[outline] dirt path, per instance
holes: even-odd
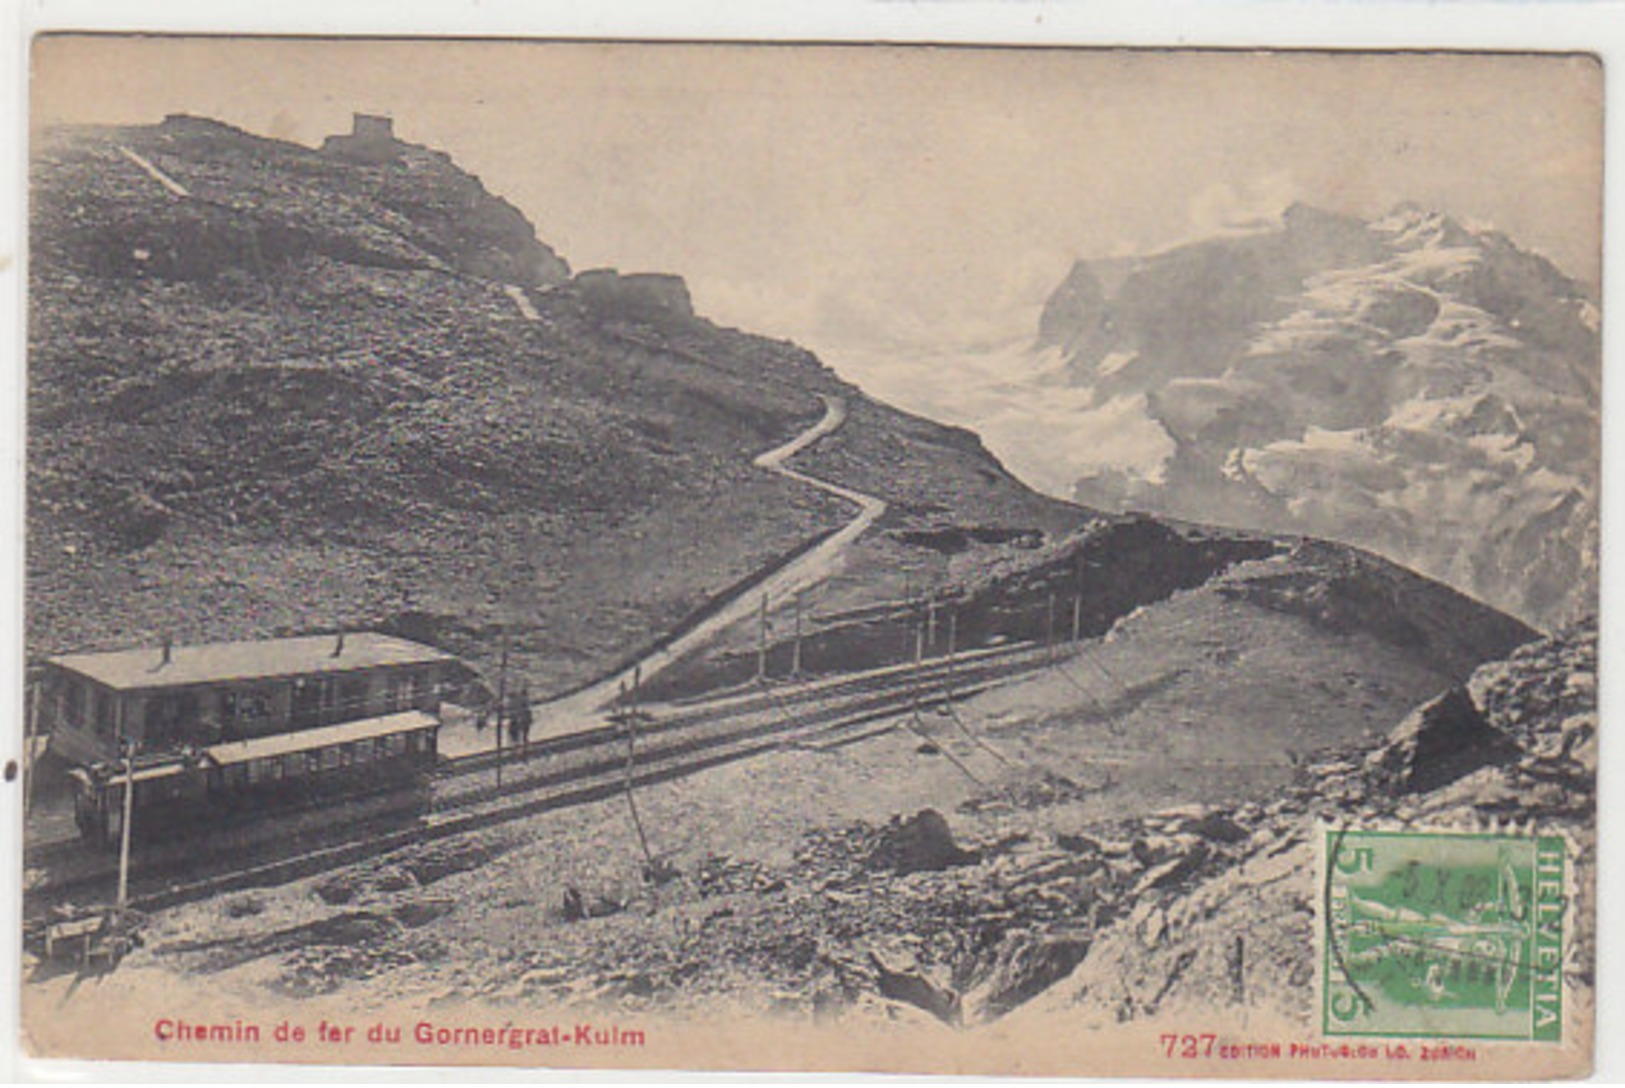
[[[150,161],[127,147],[119,146],[118,150],[129,160],[144,171],[174,196],[188,199],[191,195],[189,190],[161,170]]]
[[[535,322],[540,320],[540,315],[525,292],[525,289],[517,285],[508,284],[503,286],[503,290],[514,303],[523,318],[529,321]]]
[[[755,465],[856,504],[859,513],[840,530],[814,544],[762,582],[736,595],[710,616],[673,641],[596,684],[564,698],[536,705],[534,739],[565,734],[599,721],[602,709],[638,676],[646,681],[680,658],[714,638],[725,629],[755,613],[764,595],[770,602],[783,599],[823,581],[837,569],[846,548],[872,526],[888,507],[883,500],[795,471],[783,463],[841,427],[848,417],[843,399],[822,395],[826,413],[817,423],[788,442],[756,457]]]

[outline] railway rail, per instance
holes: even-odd
[[[1043,646],[1019,643],[943,658],[794,684],[756,687],[701,702],[628,709],[618,721],[497,753],[481,753],[444,761],[425,786],[281,815],[186,841],[151,845],[137,856],[131,872],[132,907],[151,911],[233,890],[280,883],[359,862],[406,847],[484,829],[547,811],[601,800],[629,787],[653,784],[787,746],[848,744],[894,727],[885,719],[971,694],[1049,662]],[[78,842],[60,841],[32,845],[25,855],[25,918],[37,919],[62,902],[106,900],[116,879],[116,859],[87,852]],[[625,749],[631,735],[636,757],[629,763]]]

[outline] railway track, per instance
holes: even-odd
[[[148,911],[231,891],[281,883],[377,857],[402,848],[483,829],[550,810],[598,801],[628,788],[628,728],[635,756],[630,765],[633,786],[665,781],[783,747],[851,743],[892,727],[880,722],[950,696],[964,697],[1047,663],[1044,648],[1019,643],[964,655],[780,687],[756,688],[693,704],[670,704],[635,712],[614,723],[535,743],[518,752],[477,754],[441,764],[426,787],[288,814],[139,856],[131,874],[132,906]],[[37,918],[62,901],[106,901],[116,880],[116,860],[68,843],[32,847],[24,863],[36,879],[25,891],[25,918]]]

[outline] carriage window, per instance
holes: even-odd
[[[195,693],[185,691],[157,696],[149,705],[146,718],[145,741],[149,746],[161,746],[187,737],[196,730],[199,716],[199,702]]]
[[[365,678],[348,678],[341,681],[339,686],[340,702],[338,720],[352,720],[366,716],[369,712],[369,684]]]
[[[77,681],[69,680],[64,686],[63,709],[65,719],[70,725],[81,729],[84,725],[84,702],[85,694],[84,685]]]
[[[222,717],[229,734],[233,736],[251,736],[268,732],[272,724],[272,704],[270,693],[262,689],[228,689],[221,694],[221,707]]]
[[[226,767],[226,785],[232,789],[243,789],[248,783],[248,767],[242,763]]]
[[[111,694],[107,691],[98,689],[95,698],[95,726],[96,732],[102,735],[110,735],[113,730],[113,708],[114,704]]]
[[[318,774],[322,768],[322,749],[313,749],[304,752],[305,770],[307,775]]]
[[[291,693],[291,712],[293,728],[300,729],[318,726],[325,720],[325,709],[331,698],[329,680],[324,677],[301,677],[293,681]]]
[[[394,713],[406,709],[409,696],[409,690],[406,678],[398,674],[390,674],[386,680],[386,712]]]
[[[357,764],[372,762],[376,751],[376,742],[371,740],[356,741],[352,746],[354,750],[354,759]]]

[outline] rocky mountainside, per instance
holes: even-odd
[[[840,436],[907,463],[898,476],[936,501],[930,513],[894,512],[898,526],[989,525],[1012,539],[1074,530],[1088,514],[1025,489],[971,436],[873,404],[796,346],[719,328],[694,315],[681,279],[600,269],[574,276],[523,216],[438,152],[399,141],[385,128],[331,139],[319,150],[257,137],[214,121],[177,116],[150,127],[62,129],[43,140],[32,164],[28,503],[28,642],[32,652],[328,630],[340,625],[382,627],[494,664],[503,626],[537,694],[589,680],[758,570],[851,518],[851,504],[752,465],[753,457],[818,421],[827,395],[848,401],[852,417]]]
[[[1073,423],[1080,430],[1109,422],[1115,444],[1095,452],[1097,467],[1075,483],[1074,498],[1107,509],[1132,508],[1215,522],[1324,536],[1369,547],[1539,625],[1552,626],[1595,610],[1599,425],[1599,316],[1593,292],[1505,236],[1407,205],[1369,223],[1295,204],[1273,230],[1200,242],[1142,259],[1079,262],[1051,297],[1040,320],[1038,346],[1060,351],[1066,362],[1053,379],[1087,396]]]
[[[1144,1019],[1165,1023],[1225,1009],[1225,1018],[1300,1021],[1315,1014],[1313,909],[1318,876],[1313,826],[1447,829],[1481,833],[1562,835],[1574,870],[1563,965],[1567,1001],[1579,1000],[1583,1017],[1594,985],[1597,729],[1595,622],[1587,620],[1478,669],[1466,684],[1417,709],[1382,745],[1357,747],[1307,766],[1297,785],[1271,804],[1171,814],[1130,828],[1124,834],[1183,832],[1184,871],[1099,934],[1079,969],[1022,1015],[1040,1016],[1063,1008],[1081,1022],[1107,1024]]]

